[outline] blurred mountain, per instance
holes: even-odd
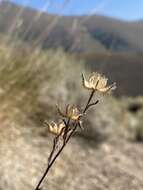
[[[85,54],[85,53],[77,56],[77,57],[85,60],[87,68],[90,68],[91,71],[97,71],[101,73],[103,73],[110,78],[110,79],[109,83],[112,82],[116,81],[117,85],[117,89],[115,90],[114,94],[118,96],[137,96],[142,95],[143,91],[142,90],[142,85],[138,84],[143,80],[143,64],[142,59],[143,61],[143,56],[141,55],[137,55],[129,53],[128,54],[118,53],[105,53],[101,54],[91,53]]]
[[[143,40],[142,36],[143,32],[143,26],[142,22],[127,22],[103,16],[91,15],[93,16],[70,16],[68,17],[52,15],[45,13],[39,12],[29,8],[25,7],[26,8],[21,7],[9,2],[0,2],[0,32],[9,35],[11,39],[20,39],[20,40],[32,43],[35,46],[39,45],[43,48],[55,48],[62,47],[66,50],[70,52],[103,52],[101,53],[111,50],[114,52],[132,52],[139,53],[143,52]]]

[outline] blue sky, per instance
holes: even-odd
[[[49,12],[50,13],[54,13],[66,15],[75,15],[94,14],[99,14],[126,20],[132,20],[143,19],[143,0],[10,0],[10,1],[27,6],[34,7],[32,8],[38,9]]]

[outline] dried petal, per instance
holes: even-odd
[[[72,120],[79,120],[82,115],[76,106],[67,105],[66,108],[66,110],[64,114],[58,107],[58,110],[59,114],[63,117],[68,118]]]
[[[87,89],[94,90],[96,90],[102,93],[106,93],[110,91],[115,89],[116,88],[116,84],[115,83],[111,84],[113,85],[107,86],[107,82],[109,80],[104,76],[96,72],[95,72],[89,77],[89,81],[88,79],[87,81],[85,77],[83,73],[82,75],[82,82],[83,86]]]
[[[46,121],[45,122],[45,123],[48,127],[49,132],[50,132],[55,135],[60,135],[60,133],[63,137],[65,127],[66,127],[64,123],[65,122],[62,122],[58,123],[58,124],[52,121],[50,124]]]

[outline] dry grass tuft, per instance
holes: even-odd
[[[77,88],[75,80],[76,81],[81,65],[75,61],[74,57],[70,56],[66,54],[60,49],[56,51],[49,50],[40,52],[39,50],[35,50],[31,51],[29,48],[29,52],[22,49],[17,48],[13,49],[1,45],[0,50],[0,98],[1,110],[9,117],[16,117],[15,120],[21,121],[22,119],[21,117],[31,118],[36,121],[40,118],[47,116],[52,115],[48,111],[53,105],[50,103],[54,100],[56,103],[66,101],[68,97],[71,97],[71,91]],[[72,94],[73,100],[77,94]],[[76,66],[76,70],[72,69]],[[70,86],[68,85],[70,80]],[[56,89],[56,94],[54,93]]]

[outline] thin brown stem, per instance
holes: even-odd
[[[95,106],[99,101],[98,99],[96,102],[89,104],[88,105],[86,110],[93,106]]]
[[[58,137],[55,137],[53,141],[53,146],[52,150],[48,159],[48,164],[49,164],[51,160],[55,150],[58,139]]]
[[[91,99],[92,99],[95,92],[95,91],[94,89],[91,93],[89,98],[83,111],[84,114],[86,111],[87,111],[89,103],[90,103]]]
[[[45,178],[49,171],[51,167],[55,161],[62,151],[64,147],[65,147],[67,143],[70,139],[71,137],[74,133],[76,130],[77,126],[76,124],[72,131],[69,135],[65,142],[66,143],[63,143],[62,147],[61,147],[53,159],[49,165],[48,163],[48,166],[45,171],[38,184],[35,189],[35,190],[39,190],[41,184]]]
[[[64,138],[64,144],[65,144],[68,131],[69,129],[70,119],[70,117],[66,123],[66,126],[63,138]]]

